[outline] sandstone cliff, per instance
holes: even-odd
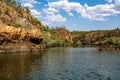
[[[41,34],[40,30],[36,29],[29,30],[27,31],[23,29],[25,28],[15,28],[11,26],[4,26],[6,25],[0,27],[0,51],[3,52],[11,52],[26,51],[37,51],[42,49],[45,48],[45,44],[42,42],[43,40],[42,36],[41,38]]]
[[[45,48],[45,44],[43,43],[43,39],[41,35],[41,30],[42,32],[45,28],[41,22],[36,18],[33,17],[29,11],[29,9],[28,8],[24,8],[20,5],[21,4],[13,0],[0,0],[0,52],[9,52],[26,51],[37,51],[42,49]]]
[[[8,52],[25,51],[37,51],[47,47],[56,47],[71,46],[72,42],[71,34],[70,33],[67,29],[60,27],[59,28],[57,27],[53,29],[48,29],[48,27],[46,27],[36,18],[31,15],[29,8],[21,6],[21,4],[20,3],[15,1],[16,0],[0,0],[0,52]]]

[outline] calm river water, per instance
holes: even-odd
[[[44,51],[42,51],[34,53],[16,53],[4,54],[0,54],[0,80],[120,80],[120,52],[116,52],[108,51],[99,52],[96,48],[51,48]]]

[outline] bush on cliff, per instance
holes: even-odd
[[[15,23],[14,25],[13,23],[13,27],[18,28],[23,26],[17,23]]]
[[[10,7],[8,6],[5,7],[5,11],[6,15],[10,10]]]
[[[72,45],[74,47],[78,47],[82,46],[82,44],[80,40],[76,41],[74,41]]]
[[[50,33],[46,31],[42,31],[42,35],[44,42],[45,43],[47,47],[60,47],[69,46],[71,45],[67,42],[69,41],[66,41],[66,40],[62,38],[57,36],[58,37],[52,37],[48,36],[48,33]]]
[[[0,7],[0,15],[2,13],[2,9]]]

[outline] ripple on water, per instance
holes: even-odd
[[[120,54],[116,54],[115,52],[110,52],[104,51],[106,52],[100,52],[95,48],[51,48],[53,49],[48,49],[47,52],[43,53],[24,53],[24,55],[18,54],[0,54],[0,80],[10,80],[8,79],[15,80],[120,80]]]

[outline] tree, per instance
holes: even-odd
[[[17,2],[14,0],[11,1],[11,7],[12,5],[15,9],[17,6]]]
[[[47,24],[45,27],[46,32],[48,29],[49,31],[49,26]]]
[[[25,7],[27,13],[30,13],[30,9],[27,7]]]

